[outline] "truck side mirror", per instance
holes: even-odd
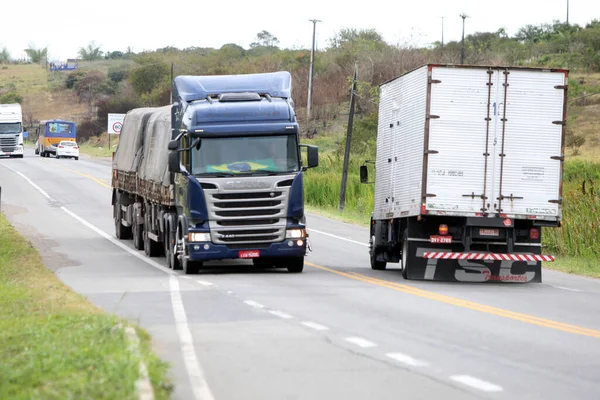
[[[168,150],[173,151],[174,151],[178,150],[179,146],[179,141],[177,140],[171,140],[168,144]]]
[[[173,150],[169,153],[168,158],[168,164],[169,172],[176,173],[177,173],[181,172],[180,163],[180,154],[177,150]],[[171,143],[169,143],[169,148],[171,145]]]
[[[366,165],[362,165],[361,167],[360,165],[360,182],[364,184],[368,183],[368,170]]]
[[[307,148],[307,166],[302,168],[304,169],[317,167],[319,162],[318,159],[318,148],[317,146],[307,145],[300,145],[300,147],[304,147]]]

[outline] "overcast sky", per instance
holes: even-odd
[[[327,1],[323,0],[275,1],[204,0],[146,1],[152,6],[140,6],[141,1],[105,0],[95,3],[79,0],[44,1],[40,0],[5,1],[0,18],[0,49],[6,47],[13,58],[25,57],[24,49],[32,44],[37,48],[48,47],[51,60],[63,60],[77,57],[78,50],[93,41],[104,51],[125,51],[129,45],[136,52],[170,46],[180,48],[193,47],[219,47],[226,43],[235,43],[247,48],[260,30],[267,30],[279,39],[281,48],[311,48],[312,24],[309,19],[323,20],[317,26],[317,48],[324,48],[334,34],[344,28],[373,28],[380,32],[388,43],[425,45],[442,38],[442,16],[444,16],[444,41],[460,40],[462,20],[458,15],[465,12],[469,17],[465,25],[466,34],[503,28],[511,35],[525,24],[551,23],[555,19],[566,20],[567,0],[505,0],[494,2],[479,0],[440,0],[414,1],[364,0]],[[569,22],[583,25],[600,16],[600,0],[570,0]]]

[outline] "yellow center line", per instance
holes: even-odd
[[[548,328],[600,339],[600,331],[592,329],[564,323],[508,310],[490,306],[474,302],[432,292],[407,285],[370,277],[359,273],[347,273],[308,262],[305,262],[305,264],[318,269],[367,283],[421,297],[464,308],[486,313]]]
[[[69,168],[61,165],[52,163],[46,160],[43,161],[50,164],[54,166],[56,166],[74,173],[78,175],[92,180],[108,188],[112,188],[112,186],[106,183],[105,180],[97,178],[91,175],[80,172],[74,169]]]

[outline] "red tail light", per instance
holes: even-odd
[[[74,149],[78,149],[78,146],[74,146]]]
[[[540,235],[540,229],[538,228],[531,228],[530,231],[530,239],[539,239]]]
[[[64,146],[58,146],[58,148],[64,148]]]
[[[439,227],[439,234],[443,236],[448,234],[448,226],[444,224],[440,224]]]

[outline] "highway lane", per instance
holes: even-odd
[[[150,261],[132,248],[130,241],[118,242],[114,239],[110,200],[110,164],[101,162],[44,159],[28,155],[22,160],[1,160],[2,210],[40,248],[48,264],[68,284],[104,309],[136,320],[153,335],[157,352],[174,365],[173,374],[177,388],[174,398],[193,398],[193,393],[210,395],[199,383],[208,382],[213,398],[392,398],[471,397],[488,398],[596,398],[600,390],[600,282],[544,270],[544,284],[459,284],[405,281],[397,270],[371,271],[368,265],[367,230],[311,214],[308,219],[313,250],[306,259],[307,267],[301,276],[278,271],[257,271],[242,263],[188,277],[162,269],[163,258]],[[48,200],[32,183],[52,198]],[[189,373],[199,376],[189,380]]]

